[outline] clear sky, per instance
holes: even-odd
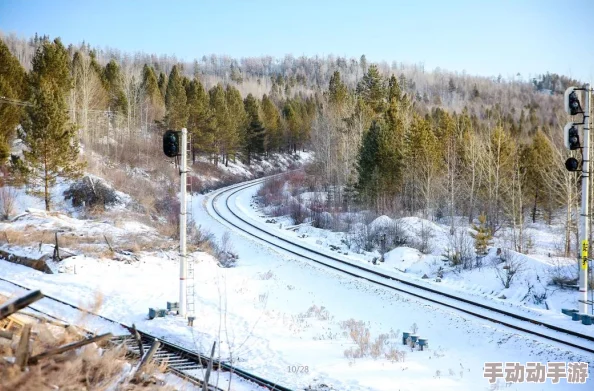
[[[364,53],[370,61],[423,63],[428,71],[438,67],[449,70],[489,76],[501,74],[505,77],[520,73],[524,77],[549,71],[564,74],[585,81],[594,80],[594,0],[555,1],[551,0],[432,0],[418,1],[334,0],[174,1],[21,0],[0,0],[0,30],[26,37],[39,33],[61,38],[67,44],[85,41],[95,46],[108,46],[130,52],[141,51],[160,54],[173,54],[188,61],[213,53],[237,57],[267,55],[282,57],[286,54],[359,56]],[[585,17],[590,18],[590,25],[586,26]]]

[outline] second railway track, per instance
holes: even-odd
[[[594,336],[586,335],[535,319],[444,292],[384,273],[316,250],[264,229],[235,212],[229,205],[230,197],[243,190],[260,184],[267,179],[258,179],[245,183],[234,185],[224,189],[217,190],[209,200],[216,218],[240,231],[269,245],[308,260],[340,272],[404,294],[410,295],[418,299],[452,309],[497,324],[502,325],[510,329],[583,351],[594,355]],[[241,225],[224,216],[217,204],[217,200],[224,196],[224,207],[235,219],[239,220]],[[572,337],[575,341],[568,341],[561,335],[554,336],[535,329],[533,325]],[[321,261],[318,257],[323,257],[332,263]],[[402,286],[394,286],[389,282],[396,282]],[[428,293],[435,297],[428,297],[422,293]],[[250,228],[242,227],[241,224],[246,224]],[[584,341],[584,345],[579,344],[579,340]],[[261,235],[254,235],[255,230]],[[385,281],[378,281],[378,276]],[[447,300],[435,299],[437,297]]]

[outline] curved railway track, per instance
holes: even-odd
[[[260,227],[234,211],[229,204],[230,198],[238,192],[261,183],[267,179],[264,178],[228,187],[216,191],[209,201],[215,214],[214,218],[222,221],[240,231],[269,245],[337,271],[416,298],[507,327],[517,332],[521,332],[585,352],[594,355],[594,345],[590,344],[594,339],[593,335],[586,335],[525,316],[480,303],[461,297],[447,293],[381,272],[316,250],[290,240]],[[573,337],[589,344],[591,347],[581,345],[576,341],[565,340],[561,335],[555,336],[533,329],[532,324],[537,326]],[[249,227],[249,229],[225,217],[217,205],[217,200],[225,196],[224,203],[226,210],[231,213],[233,217]],[[319,257],[331,260],[334,264],[321,261]],[[388,281],[399,283],[400,287],[390,285]],[[446,299],[442,300],[433,297],[428,297],[424,293]],[[387,280],[383,282],[371,277],[378,277]],[[270,240],[263,236],[271,237],[278,241]],[[259,236],[254,234],[254,230],[260,232]]]
[[[210,358],[200,353],[192,351],[137,329],[140,335],[145,351],[149,349],[153,340],[158,339],[161,344],[154,357],[155,362],[166,363],[168,371],[173,373],[202,388],[203,380],[191,372],[197,370],[206,369]],[[220,360],[213,360],[212,369],[228,372],[266,389],[277,391],[293,391],[291,389],[248,372]],[[98,314],[92,313],[75,305],[54,297],[43,294],[48,299],[91,315],[120,326],[132,333],[133,327]],[[117,344],[125,344],[129,352],[133,354],[139,354],[137,343],[131,335],[115,336],[111,341]],[[65,323],[69,323],[53,315],[29,305],[30,309]],[[30,292],[30,288],[4,278],[0,277],[0,281],[6,282]],[[210,384],[209,391],[226,391]]]

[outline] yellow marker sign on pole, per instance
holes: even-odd
[[[587,269],[588,263],[588,240],[583,240],[582,243],[582,249],[581,253],[582,259],[581,268],[583,269]]]

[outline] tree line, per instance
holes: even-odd
[[[4,163],[9,157],[9,143],[18,133],[27,147],[23,162],[14,162],[43,191],[59,176],[77,173],[78,138],[83,140],[85,147],[116,159],[143,143],[153,145],[163,129],[187,127],[192,137],[192,157],[205,156],[215,165],[239,158],[248,164],[256,157],[278,151],[293,152],[306,147],[315,151],[314,174],[330,191],[336,208],[372,207],[379,212],[421,214],[435,218],[448,218],[453,225],[455,216],[465,216],[471,221],[483,213],[491,232],[506,226],[514,227],[514,244],[519,251],[526,246],[525,221],[541,219],[550,224],[561,207],[565,229],[564,251],[568,254],[575,226],[580,178],[564,169],[563,162],[570,154],[562,146],[560,124],[565,122],[560,91],[571,79],[548,74],[533,83],[459,75],[366,63],[365,57],[352,61],[342,58],[287,58],[279,62],[265,57],[243,61],[215,61],[214,56],[188,65],[149,55],[128,55],[95,50],[87,44],[65,47],[60,40],[37,36],[29,41],[3,38],[0,42],[0,107],[0,157]],[[263,86],[263,94],[250,93],[246,83]]]
[[[562,129],[559,125],[566,119],[562,111],[562,98],[557,96],[558,109],[554,113],[557,120],[551,123],[531,115],[517,119],[497,105],[475,113],[465,108],[458,112],[420,105],[401,87],[400,80],[394,75],[388,78],[382,76],[373,63],[354,89],[348,88],[337,70],[330,80],[319,115],[314,119],[311,137],[316,159],[314,169],[322,184],[330,193],[335,207],[347,210],[360,207],[371,208],[377,212],[395,215],[421,214],[428,218],[448,221],[453,235],[457,217],[464,216],[471,222],[483,214],[489,230],[493,233],[504,227],[511,227],[511,244],[516,251],[524,252],[531,243],[525,230],[528,222],[544,221],[549,224],[561,213],[565,229],[563,252],[569,255],[576,230],[579,176],[565,169],[564,160],[571,155],[562,145]],[[529,113],[533,101],[527,101],[526,105]]]

